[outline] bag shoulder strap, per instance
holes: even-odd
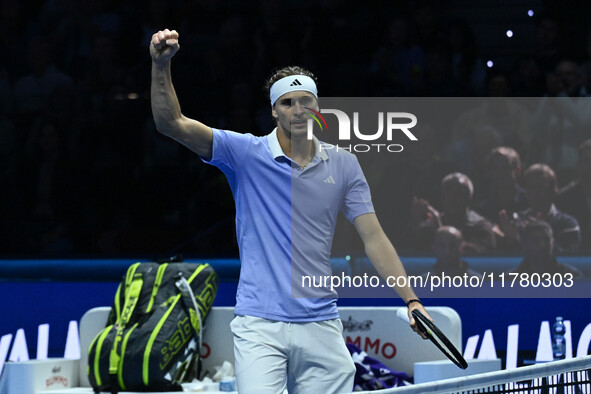
[[[128,270],[125,283],[124,298],[125,301],[114,327],[116,329],[116,333],[110,353],[109,360],[109,373],[112,377],[116,375],[120,366],[121,355],[119,353],[119,349],[123,336],[124,331],[134,311],[139,299],[143,285],[143,273],[136,273],[139,263],[135,264]]]

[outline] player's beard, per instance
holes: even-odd
[[[299,124],[292,124],[292,120],[284,120],[280,123],[283,130],[286,135],[292,140],[298,140],[307,138],[307,120],[298,120]]]

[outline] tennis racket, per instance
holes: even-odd
[[[460,353],[453,345],[445,335],[440,331],[436,325],[417,309],[416,309],[411,312],[419,329],[455,364],[462,369],[466,369],[469,365]]]

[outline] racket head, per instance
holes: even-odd
[[[467,369],[468,364],[461,354],[443,333],[439,329],[434,323],[418,310],[415,309],[411,312],[418,327],[451,361],[461,369]]]

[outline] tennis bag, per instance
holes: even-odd
[[[106,327],[95,337],[90,346],[88,356],[88,379],[95,392],[108,391],[115,393],[120,390],[143,391],[183,391],[180,382],[189,381],[196,377],[200,351],[202,327],[211,308],[218,288],[217,275],[209,264],[173,263],[136,263],[129,268],[118,288]]]

